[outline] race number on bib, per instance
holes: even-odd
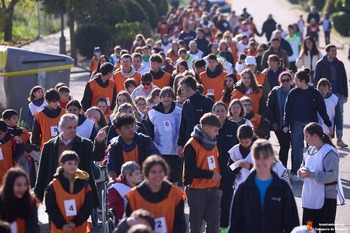
[[[66,216],[66,217],[75,216],[77,215],[77,212],[75,199],[71,199],[69,200],[64,200],[64,205]]]
[[[3,153],[1,147],[0,149],[0,160],[3,160],[4,158]]]
[[[107,106],[111,106],[110,100],[108,96],[106,99],[105,97],[106,103],[107,101]]]
[[[215,158],[214,155],[210,155],[212,156],[207,157],[207,159],[209,170],[212,170],[216,168]]]
[[[54,137],[58,135],[59,135],[58,127],[56,126],[51,126],[50,128],[51,132],[51,136]]]
[[[207,92],[207,94],[214,94],[214,89],[208,89]]]
[[[165,217],[158,217],[160,218],[155,218],[155,233],[167,233],[167,228],[166,224]]]
[[[172,131],[172,126],[170,120],[165,120],[167,121],[163,121],[163,123],[165,131]]]

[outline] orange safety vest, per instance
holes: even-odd
[[[77,214],[83,205],[85,200],[85,196],[87,192],[91,191],[91,188],[89,184],[86,188],[84,188],[79,192],[75,194],[72,194],[65,191],[62,186],[59,180],[57,179],[53,179],[52,183],[56,196],[56,202],[59,209],[66,222],[67,223],[71,222],[74,218],[74,216],[66,216],[66,208],[73,208],[73,206],[65,206],[65,201],[72,200],[74,200]],[[86,233],[90,232],[90,227],[87,221],[81,225],[76,227],[70,231],[68,232],[71,233]],[[63,233],[66,232],[62,230],[57,228],[54,223],[50,221],[50,232],[53,233]]]
[[[249,94],[244,94],[240,91],[236,89],[233,90],[231,94],[233,100],[234,99],[239,99],[244,96],[249,96],[252,101],[252,109],[254,113],[259,113],[260,109],[260,101],[262,97],[263,93],[262,89],[259,88],[259,93],[253,92]]]
[[[34,114],[35,119],[40,125],[41,132],[41,136],[40,149],[42,149],[44,144],[45,143],[52,138],[53,138],[59,135],[58,126],[61,116],[65,114],[66,110],[62,108],[61,107],[61,111],[59,115],[55,118],[51,118],[47,116],[44,114],[43,110],[42,110]]]
[[[162,89],[164,87],[169,86],[171,79],[171,75],[169,73],[165,72],[164,72],[163,76],[159,79],[155,79],[153,78],[152,80],[153,84],[157,86],[158,88]]]
[[[1,183],[6,172],[14,165],[13,160],[13,140],[11,139],[5,143],[0,145],[1,155],[2,159],[0,159],[0,179]]]
[[[128,161],[134,161],[138,164],[139,164],[138,153],[139,150],[138,145],[131,151],[129,152],[122,151],[123,157],[123,159],[124,163]]]
[[[96,106],[97,100],[100,98],[105,98],[107,101],[108,106],[109,108],[112,102],[113,102],[113,98],[114,88],[116,86],[114,81],[112,80],[107,80],[109,83],[107,87],[105,88],[100,86],[95,79],[88,81],[88,86],[89,84],[92,92],[92,97],[91,106]]]
[[[249,119],[253,125],[254,126],[254,130],[259,130],[259,126],[261,121],[261,115],[256,113],[255,113],[253,117],[250,119]]]
[[[192,138],[191,137],[187,143],[186,143],[185,147],[189,144],[191,144],[194,149],[196,153],[196,166],[201,169],[206,170],[210,170],[213,172],[221,173],[220,172],[218,159],[219,155],[219,153],[216,145],[213,150],[210,151],[206,150],[196,139]],[[197,178],[193,178],[193,180],[189,188],[203,189],[215,187],[219,187],[220,185],[220,181],[214,181],[211,179]],[[209,163],[215,168],[209,169],[209,168]]]
[[[162,227],[163,222],[165,219],[166,228],[168,233],[173,233],[174,224],[175,216],[175,210],[180,201],[185,199],[185,195],[183,191],[177,187],[171,185],[170,191],[166,197],[160,202],[154,203],[149,202],[143,198],[135,186],[131,191],[126,194],[129,204],[132,210],[136,210],[141,208],[149,211],[153,216],[155,220],[156,229]]]
[[[124,87],[124,82],[128,79],[123,76],[122,75],[120,70],[119,70],[113,74],[113,80],[115,81],[116,87],[116,92],[119,93],[121,91],[125,90]],[[135,72],[135,74],[131,77],[129,78],[134,78],[138,87],[139,83],[140,85],[141,74],[137,72]]]
[[[228,73],[224,71],[220,73],[217,77],[213,78],[209,78],[206,72],[207,71],[205,71],[200,74],[200,80],[203,86],[204,90],[204,94],[214,94],[214,97],[215,101],[219,101],[221,97],[222,91],[224,86],[225,78],[228,74]]]

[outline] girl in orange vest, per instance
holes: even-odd
[[[65,150],[59,158],[60,165],[57,169],[57,172],[46,190],[45,199],[46,210],[49,216],[50,224],[50,233],[59,233],[67,231],[71,233],[86,233],[90,232],[90,228],[87,222],[93,208],[93,200],[91,188],[88,181],[89,177],[88,173],[79,169],[78,168],[79,158],[76,152],[69,150]]]
[[[222,92],[222,96],[220,100],[224,102],[227,105],[225,106],[229,106],[229,104],[231,100],[231,94],[233,90],[234,85],[237,81],[237,80],[236,76],[232,73],[225,77],[224,88]]]
[[[186,232],[186,223],[184,211],[184,203],[185,195],[183,191],[176,186],[169,182],[166,178],[169,172],[169,167],[165,160],[161,157],[157,155],[151,155],[143,163],[142,171],[145,180],[126,194],[128,202],[125,211],[127,218],[134,211],[141,208],[147,210],[152,213],[152,214],[155,219],[155,232],[165,232],[169,233]]]
[[[30,195],[29,190],[29,182],[25,171],[18,167],[15,167],[8,170],[4,177],[3,184],[0,189],[0,219],[10,223],[12,232],[23,233],[33,233],[40,232],[40,229],[38,223],[37,202],[35,198]]]

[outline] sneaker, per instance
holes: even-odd
[[[228,227],[220,227],[220,233],[227,233],[228,231]]]
[[[343,148],[347,147],[349,146],[342,141],[344,140],[341,140],[337,141],[337,146]]]
[[[290,180],[294,182],[296,182],[300,180],[300,178],[296,175],[292,173],[290,173]]]

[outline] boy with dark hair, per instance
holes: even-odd
[[[59,88],[58,91],[60,95],[60,101],[59,99],[60,107],[62,108],[66,108],[67,105],[71,98],[70,97],[70,90],[67,86],[63,86]]]
[[[185,169],[184,176],[184,184],[186,187],[188,202],[190,210],[189,215],[189,219],[191,232],[200,233],[204,220],[207,223],[206,232],[218,232],[220,224],[220,203],[221,199],[219,189],[221,176],[218,161],[219,153],[217,146],[216,136],[218,135],[221,124],[217,116],[212,113],[205,113],[200,120],[200,124],[195,126],[190,138],[184,148]]]
[[[33,127],[32,132],[32,144],[39,146],[41,150],[45,142],[59,134],[58,128],[58,124],[60,117],[66,113],[66,110],[59,106],[60,94],[56,89],[52,88],[45,92],[45,99],[48,105],[44,107],[44,109],[34,114],[34,118],[35,118]]]
[[[204,93],[206,94],[210,94],[214,95],[214,100],[216,101],[220,100],[222,91],[223,89],[223,83],[225,82],[225,78],[228,74],[227,72],[223,70],[221,66],[217,65],[219,64],[217,58],[215,54],[212,54],[208,55],[208,66],[204,72],[200,74],[200,81],[202,84],[204,88]]]
[[[160,89],[166,86],[169,86],[171,81],[171,76],[169,73],[165,72],[161,69],[162,62],[162,58],[161,55],[157,54],[153,54],[150,58],[150,73],[152,74],[153,78],[153,84],[160,88]]]
[[[18,126],[19,120],[18,112],[13,109],[7,109],[2,113],[2,117],[4,120],[8,128],[8,134],[12,136],[13,137],[19,137],[24,147],[23,154],[19,155],[17,162],[17,165],[21,166],[26,172],[30,181],[31,181],[31,185],[35,183],[35,178],[36,174],[34,160],[31,156],[33,149],[34,150],[39,150],[39,148],[29,143],[28,143],[30,138],[30,134],[25,128],[21,127]],[[38,153],[33,152],[35,155],[38,155]],[[35,156],[36,160],[38,158]]]
[[[137,86],[137,84],[134,78],[130,78],[126,80],[125,80],[124,84],[124,88],[130,95]]]
[[[116,86],[115,82],[110,78],[113,77],[113,70],[114,68],[112,64],[108,62],[104,62],[100,67],[101,73],[87,83],[85,88],[83,97],[81,101],[82,107],[84,112],[85,111],[96,104],[97,100],[100,98],[104,98],[107,100],[108,106],[112,111],[116,104],[116,94],[117,96]]]
[[[23,154],[24,150],[23,142],[21,138],[17,136],[14,136],[8,133],[8,127],[4,120],[0,120],[0,182],[2,182],[3,177],[8,169],[9,169],[14,166],[14,162],[19,156]]]
[[[122,166],[125,162],[130,161],[134,161],[142,167],[142,164],[147,157],[154,154],[161,155],[161,154],[158,148],[151,138],[143,134],[136,132],[136,121],[133,115],[128,114],[124,113],[120,113],[114,118],[113,124],[119,136],[115,139],[111,146],[110,150],[108,154],[107,161],[108,180],[111,182],[120,175]]]

